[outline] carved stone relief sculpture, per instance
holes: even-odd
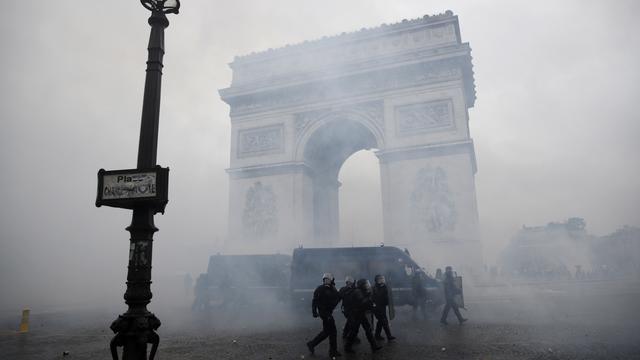
[[[247,191],[246,195],[242,221],[245,235],[255,238],[262,238],[276,234],[278,229],[277,216],[277,210],[276,197],[270,185],[264,185],[258,181]]]
[[[284,129],[283,124],[278,125],[240,130],[238,134],[238,141],[239,145],[238,150],[238,157],[242,157],[255,156],[275,153],[284,151],[284,137],[283,133]]]
[[[411,194],[411,202],[413,218],[413,223],[419,232],[426,230],[433,233],[449,232],[455,230],[458,215],[451,191],[450,191],[446,172],[440,167],[433,168],[429,166],[420,170],[416,176],[414,190]]]

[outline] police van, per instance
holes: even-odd
[[[252,305],[262,302],[283,302],[287,300],[287,292],[290,275],[291,256],[282,254],[258,255],[224,255],[218,254],[210,257],[206,275],[202,274],[202,284],[196,284],[195,299],[196,308],[205,309],[212,307],[220,307]]]
[[[393,295],[393,302],[395,306],[414,304],[414,289],[417,284],[424,287],[429,303],[435,307],[443,302],[441,283],[435,279],[422,272],[420,267],[410,256],[407,250],[402,250],[396,247],[386,246],[377,247],[307,248],[294,249],[291,265],[290,291],[292,304],[308,307],[311,302],[314,289],[322,283],[320,278],[323,273],[329,272],[334,275],[337,289],[344,286],[344,280],[347,275],[356,279],[365,278],[372,282],[376,274],[385,275],[386,282]]]

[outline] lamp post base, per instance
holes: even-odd
[[[161,324],[160,320],[152,313],[148,312],[145,314],[132,314],[127,312],[116,319],[110,326],[111,330],[116,334],[110,343],[111,356],[113,360],[118,360],[117,347],[123,346],[122,360],[147,360],[147,343],[152,345],[148,359],[153,360],[159,344],[159,337],[155,330],[157,330]]]

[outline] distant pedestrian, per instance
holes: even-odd
[[[435,279],[441,281],[445,280],[443,278],[442,268],[441,270],[441,268],[437,268],[435,275]]]
[[[415,320],[417,320],[417,313],[419,308],[421,312],[423,321],[427,319],[426,305],[427,299],[427,291],[426,293],[424,274],[419,268],[414,270],[412,280],[412,296],[413,318]]]
[[[389,320],[387,317],[387,308],[390,304],[389,293],[386,283],[385,277],[382,275],[375,275],[375,284],[373,288],[373,293],[372,297],[375,307],[373,312],[376,318],[375,339],[378,340],[383,340],[381,333],[383,328],[388,342],[395,339],[395,337],[391,335]]]
[[[312,314],[314,318],[320,317],[322,320],[322,331],[313,339],[306,344],[311,354],[314,354],[315,347],[327,338],[329,338],[330,347],[329,354],[330,357],[337,357],[342,355],[337,350],[337,331],[334,319],[332,313],[340,300],[340,296],[336,288],[333,275],[329,273],[324,273],[322,279],[323,284],[317,287],[314,292],[312,303]]]
[[[451,266],[447,266],[445,270],[444,278],[443,283],[446,304],[445,305],[440,322],[440,323],[444,325],[448,325],[446,320],[451,308],[454,312],[460,324],[462,324],[469,319],[463,318],[459,310],[459,307],[455,299],[455,295],[459,295],[463,292],[456,285],[454,281],[453,271]]]

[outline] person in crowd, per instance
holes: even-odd
[[[351,295],[355,289],[355,283],[354,279],[350,276],[345,276],[345,286],[339,289],[339,294],[342,301],[342,312],[345,317],[346,321],[343,330],[342,335],[343,341],[346,341],[351,331],[355,331],[356,335],[354,339],[354,343],[361,343],[357,335],[358,329],[352,329],[354,328],[353,324],[348,320],[353,318],[349,316],[352,311]]]
[[[442,270],[441,268],[437,268],[435,275],[435,279],[441,281],[443,280],[443,275]]]
[[[415,321],[417,318],[418,307],[422,314],[423,321],[427,319],[426,305],[427,299],[427,294],[424,282],[424,274],[419,268],[414,270],[412,280],[412,296],[413,318]]]
[[[447,321],[447,317],[451,308],[454,312],[460,324],[462,324],[469,319],[463,318],[459,310],[459,307],[455,299],[455,296],[461,294],[461,290],[456,285],[454,280],[453,271],[451,266],[447,266],[445,269],[445,273],[443,283],[446,304],[445,304],[440,322],[440,323],[444,325],[448,325]]]
[[[312,302],[312,314],[314,318],[320,317],[322,321],[322,331],[313,339],[306,344],[311,354],[314,354],[315,347],[323,341],[328,338],[330,346],[329,357],[336,357],[341,356],[337,349],[337,331],[333,315],[333,311],[340,301],[340,296],[335,286],[335,279],[331,273],[324,273],[322,279],[322,284],[315,289]]]
[[[372,299],[375,305],[374,314],[376,318],[375,339],[378,340],[383,340],[380,332],[384,329],[387,341],[392,341],[396,338],[391,335],[389,321],[387,317],[387,308],[390,304],[389,297],[389,293],[384,276],[379,274],[375,276]]]
[[[371,285],[367,279],[359,279],[356,284],[356,288],[352,293],[349,300],[353,306],[351,311],[349,321],[354,325],[353,329],[358,329],[361,325],[373,352],[375,352],[381,348],[376,342],[372,332],[371,324],[367,317],[367,313],[373,310],[375,306],[371,297]],[[354,353],[352,346],[353,346],[356,332],[355,331],[351,331],[344,346],[346,353]]]

